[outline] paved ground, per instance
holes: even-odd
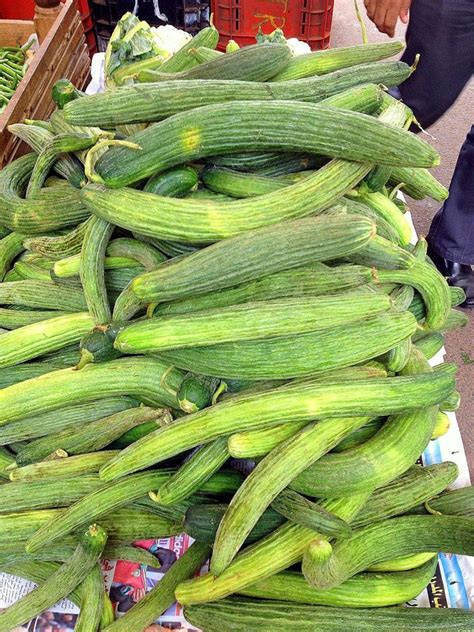
[[[474,480],[474,310],[466,310],[471,317],[470,323],[466,328],[448,335],[447,344],[448,359],[457,363],[459,367],[458,380],[458,387],[462,395],[462,403],[458,414],[458,418],[470,467],[471,479]],[[444,185],[448,187],[461,145],[474,120],[474,79],[450,111],[429,130],[433,138],[425,137],[441,154],[442,164],[433,172]],[[333,46],[342,46],[361,43],[360,27],[355,16],[353,0],[335,0],[334,16],[331,42]],[[430,200],[412,203],[411,208],[418,233],[424,236],[427,232],[432,218],[440,204]],[[367,28],[370,42],[388,40],[387,36],[380,34],[366,18]],[[403,39],[404,27],[399,25],[396,38]],[[363,7],[362,0],[358,2]]]

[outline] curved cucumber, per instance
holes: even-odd
[[[190,167],[177,167],[167,172],[161,173],[151,177],[146,183],[142,190],[159,195],[178,198],[183,197],[196,188],[198,184],[198,175],[196,170]]]
[[[110,238],[114,229],[113,225],[95,216],[93,221],[89,224],[85,233],[81,251],[80,270],[80,276],[86,302],[90,313],[96,325],[109,323],[111,319],[111,313],[105,284],[104,267],[105,252]]]

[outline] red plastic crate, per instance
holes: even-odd
[[[264,33],[268,34],[278,28],[282,29],[287,38],[295,37],[308,43],[313,50],[329,47],[334,0],[213,0],[210,5],[214,16],[214,23],[220,34],[219,49],[224,49],[227,42],[231,38],[241,45],[255,44],[255,37],[260,27]]]

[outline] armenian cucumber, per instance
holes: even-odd
[[[449,191],[426,169],[400,166],[392,168],[390,179],[397,184],[402,184],[402,190],[408,195],[417,201],[426,197],[430,197],[437,201],[443,201],[448,197]]]
[[[175,602],[175,589],[182,581],[191,577],[197,572],[204,563],[210,552],[210,546],[203,543],[196,542],[178,559],[154,587],[136,604],[121,617],[102,629],[106,632],[129,632],[133,630],[141,630],[150,625]]]
[[[443,630],[471,631],[474,624],[474,616],[470,610],[396,607],[392,608],[355,608],[319,606],[303,604],[291,604],[287,602],[232,599],[209,604],[186,607],[184,613],[187,621],[206,632],[246,632],[260,628],[280,632],[286,632],[293,627],[302,632],[313,632],[320,629],[329,632],[337,632],[350,629],[356,632],[370,631],[401,632]]]
[[[361,573],[347,580],[339,586],[329,589],[320,590],[309,585],[301,573],[292,571],[286,571],[267,578],[241,590],[239,594],[260,599],[272,599],[300,603],[329,606],[336,606],[354,608],[371,608],[396,605],[413,599],[419,595],[431,580],[436,568],[437,560],[433,559],[415,569],[403,572],[375,573]]]
[[[320,588],[329,588],[339,585],[350,577],[372,565],[396,557],[418,553],[437,551],[471,556],[474,552],[474,519],[439,515],[435,516],[405,516],[389,519],[357,530],[348,539],[335,542],[329,558],[316,564],[313,557],[312,563],[306,564],[307,556],[303,561],[303,573],[310,584]]]
[[[84,580],[80,586],[82,595],[80,610],[79,615],[74,628],[74,632],[97,632],[102,617],[106,593],[105,592],[104,579],[101,566],[96,563]]]
[[[12,232],[0,240],[0,280],[1,282],[8,271],[14,259],[24,250],[23,241],[24,240],[23,236],[16,232]]]
[[[115,226],[96,216],[93,221],[89,224],[85,233],[81,251],[80,276],[86,302],[90,313],[96,325],[107,324],[111,319],[111,313],[105,284],[104,267],[104,261],[106,249]]]
[[[230,54],[217,56],[213,59],[177,73],[161,72],[161,68],[154,70],[144,70],[138,74],[139,81],[143,83],[150,82],[178,80],[223,80],[263,82],[273,77],[287,66],[291,57],[290,49],[284,44],[276,44],[268,45],[254,44],[238,50]]]
[[[184,522],[184,529],[186,533],[195,539],[206,543],[213,544],[218,527],[227,507],[227,504],[198,504],[189,506],[186,512]],[[282,515],[270,508],[266,510],[259,519],[254,527],[247,537],[246,544],[255,542],[270,534],[284,523],[285,519]]]
[[[430,552],[425,553],[421,553],[397,557],[390,560],[371,565],[367,570],[370,572],[401,572],[418,568],[428,561],[438,557],[436,553]]]
[[[277,529],[271,534],[240,553],[230,566],[218,578],[209,573],[191,581],[182,582],[176,590],[176,597],[184,606],[220,599],[227,596],[291,566],[300,560],[307,546],[315,537],[315,532],[311,529],[288,522]],[[321,501],[321,505],[324,509],[350,523],[352,519],[364,504],[369,494]]]
[[[389,297],[383,294],[363,295],[350,293],[298,299],[293,298],[243,304],[185,314],[150,319],[132,324],[118,333],[114,344],[115,348],[125,354],[158,353],[165,350],[238,342],[242,340],[254,340],[299,334],[311,331],[317,331],[352,323],[389,310],[391,303]]]
[[[260,340],[232,342],[200,347],[193,347],[159,352],[160,358],[164,361],[187,370],[194,370],[206,375],[219,375],[224,378],[236,378],[256,380],[273,379],[287,379],[317,375],[323,372],[364,362],[380,355],[414,333],[416,325],[410,313],[385,312],[354,323],[318,331],[283,337]]]
[[[161,120],[178,113],[196,109],[203,106],[228,102],[243,101],[248,104],[254,101],[292,100],[314,102],[318,102],[352,88],[367,84],[392,86],[397,85],[407,78],[411,72],[410,68],[402,62],[383,62],[379,64],[368,64],[360,65],[356,74],[351,68],[337,71],[325,77],[314,77],[309,79],[272,83],[249,81],[209,80],[193,80],[173,81],[127,86],[100,94],[92,95],[66,105],[64,115],[67,122],[74,125],[96,125],[106,128],[113,128],[117,125]],[[240,150],[245,152],[260,151],[259,149],[251,149],[250,145]],[[277,151],[274,147],[267,151]],[[165,70],[162,64],[160,71]]]
[[[185,376],[183,372],[164,364],[157,359],[148,358],[121,358],[102,364],[90,364],[79,371],[72,369],[65,369],[54,371],[33,379],[2,389],[0,395],[2,410],[0,418],[0,425],[21,419],[27,416],[49,412],[68,405],[77,405],[107,397],[113,397],[127,395],[135,397],[144,403],[154,406],[167,406],[178,408],[177,392]]]
[[[154,311],[155,316],[166,316],[222,307],[256,301],[265,301],[283,297],[287,298],[294,297],[316,296],[348,289],[369,283],[372,277],[369,268],[353,265],[341,265],[330,268],[324,264],[317,262],[306,266],[274,273],[236,286],[209,292],[187,298],[159,304]]]
[[[49,412],[36,414],[31,417],[24,417],[0,427],[0,444],[4,445],[15,442],[53,434],[67,428],[79,427],[83,424],[87,424],[99,419],[138,405],[138,401],[128,397],[111,397],[76,405],[65,406],[55,410],[53,415]],[[47,368],[47,372],[54,369]]]
[[[10,481],[16,481],[29,482],[48,479],[61,479],[73,477],[80,475],[87,475],[97,473],[102,465],[119,452],[115,450],[101,450],[103,451],[89,453],[57,459],[43,461],[20,467],[9,470]]]
[[[142,473],[116,481],[86,496],[71,506],[64,512],[39,528],[30,538],[27,547],[27,552],[34,552],[42,548],[45,543],[54,541],[75,530],[85,523],[99,518],[102,524],[104,516],[111,517],[111,512],[138,499],[149,491],[155,489],[172,475],[173,470],[156,470]],[[223,472],[214,475],[209,481],[202,486],[202,491],[212,493],[217,490],[234,491],[241,481],[241,476],[227,476],[227,473]],[[229,483],[230,487],[226,488]]]
[[[381,60],[395,55],[403,49],[403,43],[399,41],[392,42],[376,43],[344,47],[333,48],[326,50],[308,53],[292,57],[288,65],[275,76],[271,81],[285,81],[299,79],[316,75],[324,75],[345,68]]]
[[[237,397],[177,420],[165,428],[160,429],[138,441],[124,450],[101,469],[100,475],[106,481],[149,466],[217,437],[241,430],[254,429],[274,425],[282,420],[295,422],[328,417],[346,417],[356,412],[361,416],[373,416],[420,407],[430,406],[442,400],[454,387],[453,365],[442,368],[433,373],[428,372],[409,376],[348,381],[320,382],[307,381],[252,395]],[[432,434],[430,430],[426,444]]]
[[[284,444],[279,446],[260,461],[245,480],[231,501],[219,526],[213,548],[210,569],[214,575],[219,576],[231,562],[260,517],[268,506],[276,497],[292,480],[333,447],[343,438],[368,421],[367,417],[356,417],[352,418],[329,419],[307,425]]]
[[[51,236],[40,236],[24,239],[24,246],[29,250],[54,259],[60,259],[80,253],[84,236],[88,226],[92,221],[91,217],[70,231],[63,235]]]
[[[82,290],[75,288],[44,281],[32,280],[23,280],[19,281],[0,283],[0,304],[5,305],[16,305],[42,309],[58,310],[72,312],[77,312],[84,311],[87,307]]]
[[[71,427],[54,434],[47,435],[30,442],[16,454],[16,462],[20,467],[43,460],[57,450],[63,450],[69,455],[74,455],[101,450],[123,434],[129,429],[141,423],[154,420],[157,426],[163,424],[169,423],[172,418],[167,409],[142,406],[136,408],[131,408],[91,422],[80,427]]]
[[[426,508],[432,513],[437,514],[454,515],[458,515],[466,517],[474,517],[474,486],[468,486],[452,490],[448,490],[436,497],[429,500],[425,504]]]
[[[151,177],[146,183],[142,190],[159,195],[178,198],[186,196],[189,192],[197,188],[198,182],[198,175],[196,170],[190,167],[180,166],[182,167],[176,167],[167,172],[161,172],[156,175]]]
[[[136,278],[117,300],[114,310],[114,320],[124,320],[135,312],[142,303],[169,301],[230,287],[278,272],[322,260],[327,260],[342,256],[361,247],[370,240],[374,230],[374,224],[364,218],[324,217],[311,217],[256,230],[219,242],[180,259],[173,260]],[[246,264],[245,269],[238,263],[244,260]],[[221,271],[219,277],[214,273],[217,268]],[[132,309],[128,304],[131,300]]]
[[[359,513],[352,522],[352,527],[359,528],[378,521],[404,513],[421,503],[427,501],[431,503],[430,499],[455,481],[458,475],[458,469],[455,463],[449,461],[424,467],[414,465],[398,478],[375,490]]]
[[[162,484],[156,494],[151,497],[158,503],[168,505],[178,502],[187,498],[194,492],[199,490],[203,483],[211,477],[230,457],[227,447],[227,437],[220,437],[202,446],[193,454],[189,458],[173,476]]]
[[[71,343],[78,342],[84,334],[94,325],[91,316],[86,312],[80,312],[64,316],[60,316],[15,329],[0,337],[0,368],[12,366],[43,355],[48,352],[60,349]]]
[[[444,337],[441,333],[437,332],[433,332],[422,338],[417,339],[415,343],[416,347],[423,353],[428,360],[435,356],[444,346]]]
[[[306,152],[330,157],[391,166],[400,164],[417,167],[431,167],[439,164],[439,155],[429,144],[406,131],[392,127],[369,115],[311,103],[284,101],[242,101],[206,106],[193,110],[192,117],[186,112],[173,116],[129,137],[129,141],[141,147],[140,151],[121,146],[112,147],[100,157],[95,165],[95,179],[111,187],[123,187],[171,167],[211,155],[241,150],[250,151],[270,150]],[[173,142],[177,135],[182,139],[180,143]],[[334,135],[334,126],[338,127],[338,135]],[[360,144],[361,135],[366,141]]]
[[[182,47],[160,65],[160,71],[165,72],[178,72],[198,64],[189,53],[192,49],[201,46],[212,49],[216,49],[219,38],[219,34],[216,28],[212,24],[200,31]]]
[[[9,632],[15,627],[27,622],[35,616],[52,606],[75,589],[87,576],[90,571],[97,563],[107,540],[107,533],[99,525],[91,525],[81,536],[78,546],[72,557],[66,562],[43,584],[19,600],[0,614],[0,631]]]

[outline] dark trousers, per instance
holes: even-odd
[[[422,127],[428,128],[450,108],[474,73],[474,0],[413,0],[406,37],[407,47],[401,59],[409,64],[413,64],[416,54],[421,54],[417,70],[400,87],[401,96],[414,113]],[[428,236],[431,247],[443,258],[459,263],[474,264],[474,124],[461,149],[450,187],[450,196],[433,220]],[[470,103],[472,121],[474,121],[474,97]],[[456,125],[456,120],[451,120],[449,124]]]

